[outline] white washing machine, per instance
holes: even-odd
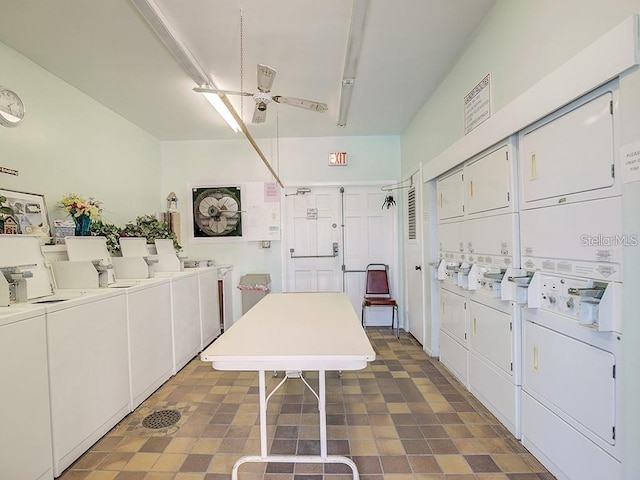
[[[0,413],[0,422],[2,426],[0,433],[0,479],[48,480],[53,478],[51,431],[49,403],[49,384],[47,362],[46,330],[44,308],[25,304],[13,304],[7,307],[0,307],[0,383],[3,390]]]
[[[621,385],[620,380],[622,337],[617,331],[605,331],[604,325],[619,325],[621,284],[615,282],[605,283],[582,278],[564,277],[536,272],[532,281],[529,294],[530,300],[537,308],[523,308],[523,389],[522,442],[554,475],[563,480],[580,480],[621,479],[621,428]]]
[[[71,289],[54,291],[54,283],[43,254],[39,238],[25,235],[5,235],[0,237],[0,266],[16,268],[30,274],[26,276],[27,301],[43,309],[45,317],[53,462],[53,472],[56,477],[129,412],[129,370],[125,296],[123,291],[116,289]],[[99,274],[90,261],[84,271],[93,273],[97,279]]]
[[[43,298],[46,315],[54,463],[54,473],[57,477],[94,443],[129,413],[130,398],[126,306],[126,297],[122,290],[104,289],[98,293],[91,293],[72,299],[54,302]]]

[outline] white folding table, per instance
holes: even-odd
[[[207,348],[201,355],[202,361],[211,362],[214,369],[238,371],[259,371],[261,455],[244,456],[237,461],[232,470],[232,479],[236,480],[239,466],[246,462],[340,463],[348,465],[352,470],[354,480],[360,479],[355,462],[345,456],[327,455],[325,384],[325,371],[363,370],[375,357],[375,353],[346,294],[342,293],[323,292],[319,293],[291,293],[269,294],[244,315]],[[318,371],[318,390],[317,394],[302,378],[318,399],[320,434],[320,455],[268,455],[266,416],[268,399],[284,382],[288,376],[294,376],[301,371]],[[282,382],[267,396],[265,374],[272,371],[283,371],[288,372]]]

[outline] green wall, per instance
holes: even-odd
[[[55,206],[62,195],[71,192],[94,197],[103,202],[105,221],[123,224],[140,214],[158,212],[163,205],[160,201],[160,142],[149,134],[0,42],[0,84],[13,90],[20,95],[25,104],[26,115],[22,124],[13,128],[0,127],[0,166],[18,170],[19,176],[0,174],[0,188],[44,194],[51,223],[56,219],[65,217],[65,213]]]
[[[487,73],[491,73],[491,88],[492,112],[497,112],[569,59],[633,14],[640,13],[640,0],[534,0],[499,0],[479,28],[471,42],[433,95],[419,112],[402,136],[402,173],[404,177],[417,168],[418,164],[428,162],[464,136],[463,111],[463,98]]]

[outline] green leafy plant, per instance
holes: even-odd
[[[131,222],[127,223],[121,233],[121,236],[130,237],[145,237],[148,244],[153,244],[156,238],[165,239],[172,239],[174,247],[177,252],[182,250],[182,248],[178,241],[175,233],[171,232],[167,223],[159,220],[152,214],[148,214],[146,215],[138,216],[135,221],[135,223]]]
[[[116,225],[98,220],[91,222],[89,231],[91,236],[102,236],[106,237],[107,249],[112,256],[116,256],[120,254],[120,249],[119,238],[120,238],[122,229]]]

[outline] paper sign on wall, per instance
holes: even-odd
[[[275,182],[247,182],[245,185],[245,199],[246,211],[244,219],[245,238],[249,241],[276,240],[280,240],[280,190]]]
[[[490,81],[490,74],[487,74],[468,94],[464,96],[464,129],[465,135],[467,134],[491,116]]]
[[[636,142],[631,144],[628,144],[620,148],[620,163],[622,170],[622,183],[628,183],[640,181],[640,142]]]

